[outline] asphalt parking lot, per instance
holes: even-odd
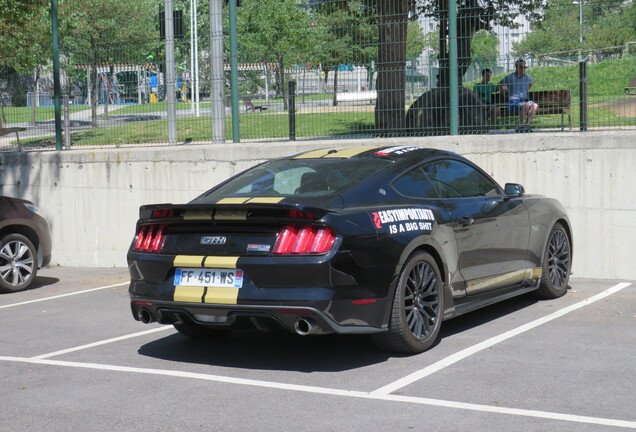
[[[55,267],[42,270],[34,288],[26,292],[0,295],[0,387],[1,403],[0,431],[164,431],[187,430],[216,431],[335,431],[356,430],[379,431],[607,431],[636,429],[636,282],[572,279],[570,292],[559,300],[541,301],[524,296],[443,323],[439,345],[420,355],[396,357],[376,350],[365,336],[302,337],[294,335],[251,332],[237,333],[219,341],[194,341],[181,336],[169,326],[147,325],[134,321],[129,311],[126,269],[77,269]]]

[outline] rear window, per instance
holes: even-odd
[[[303,159],[277,160],[264,163],[245,172],[223,185],[206,193],[193,201],[193,203],[213,203],[222,198],[233,197],[273,197],[277,196],[294,197],[318,197],[330,195],[339,195],[375,174],[393,162],[376,159],[357,159]]]

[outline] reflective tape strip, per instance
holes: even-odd
[[[220,209],[216,211],[214,216],[214,220],[235,221],[246,220],[247,212],[246,210],[230,210]]]
[[[203,262],[206,256],[194,256],[182,255],[178,255],[174,257],[173,267],[196,267],[198,268],[203,267]]]
[[[321,149],[319,150],[311,151],[307,153],[302,154],[295,157],[294,159],[304,159],[317,158],[321,158],[328,154],[328,152],[333,151],[338,151],[335,149]]]
[[[249,200],[251,198],[241,197],[231,197],[227,198],[224,198],[218,201],[217,204],[242,204]]]
[[[183,215],[184,220],[211,220],[212,218],[212,211],[210,210],[189,210],[185,212],[184,217]]]
[[[237,262],[239,258],[238,256],[207,256],[204,261],[203,267],[210,268],[220,268],[235,269],[237,266]]]
[[[237,304],[238,296],[239,292],[239,288],[221,288],[209,287],[206,294],[204,299],[204,303],[219,304]]]
[[[257,203],[278,203],[285,199],[285,197],[255,197],[257,198],[252,198],[247,201],[248,204]]]
[[[174,299],[175,302],[181,302],[200,303],[202,302],[205,289],[204,287],[188,286],[175,286]]]
[[[349,158],[365,152],[374,150],[380,147],[375,146],[373,147],[367,146],[365,147],[361,147],[349,148],[338,151],[330,154],[326,154],[323,158]]]

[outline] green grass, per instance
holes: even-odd
[[[636,76],[636,57],[628,57],[621,59],[604,61],[597,64],[590,64],[588,70],[588,127],[636,126],[636,119],[622,116],[606,107],[601,106],[602,102],[617,101],[631,96],[625,96],[623,90],[631,76]],[[296,114],[296,136],[300,138],[363,134],[371,134],[374,129],[374,111],[354,112],[329,112],[309,114]],[[165,119],[160,121],[127,123],[122,125],[75,132],[72,136],[72,146],[115,144],[167,143],[167,125]],[[568,88],[572,90],[572,130],[579,130],[578,64],[558,67],[537,67],[529,70],[535,83],[533,89],[540,90]],[[262,113],[244,113],[241,108],[240,123],[241,139],[285,138],[289,137],[289,119],[286,112],[267,111]],[[210,141],[212,122],[210,117],[177,119],[177,142]],[[110,111],[112,115],[138,114],[165,111],[167,103],[161,102],[156,104],[130,105]],[[561,128],[561,115],[540,115],[535,117],[532,127],[536,129],[546,129]],[[28,122],[30,118],[30,108],[4,108],[8,123]],[[52,137],[31,139],[22,139],[22,145],[50,145],[54,142]],[[514,127],[517,117],[500,117],[497,127],[503,129]],[[40,120],[53,118],[53,108],[49,107],[37,110]],[[330,99],[332,94],[305,96],[305,101]],[[231,117],[226,119],[226,135],[230,140],[232,130]],[[191,104],[179,102],[176,107],[181,110],[190,110]],[[72,106],[72,110],[88,109],[88,106]],[[498,82],[505,74],[493,77],[493,82]],[[210,103],[202,103],[202,108],[209,108]],[[282,103],[279,98],[269,103]],[[471,88],[473,83],[467,83],[466,87]]]
[[[31,122],[32,118],[32,107],[3,107],[4,115],[7,124],[16,123],[24,123]],[[40,107],[36,108],[36,121],[40,122],[42,121],[53,120],[55,116],[54,107]],[[82,105],[70,105],[69,109],[71,113],[88,109],[90,109],[90,106]]]
[[[71,137],[71,145],[78,146],[112,144],[117,145],[151,143],[167,143],[167,122],[163,120],[128,124],[113,127],[92,129],[73,133]],[[296,137],[333,136],[348,134],[361,134],[370,133],[374,126],[374,112],[342,112],[344,113],[302,114],[296,116]],[[286,114],[271,114],[241,114],[240,121],[241,139],[274,138],[285,138],[289,136],[289,120]],[[211,117],[181,119],[177,120],[177,142],[182,143],[192,141],[210,141],[212,122]],[[50,146],[55,144],[54,136],[40,138],[22,139],[20,144],[31,146]],[[226,132],[229,137],[232,130],[231,117],[226,119]]]
[[[625,97],[624,90],[628,83],[630,77],[636,77],[636,57],[631,56],[618,59],[610,59],[598,63],[588,64],[588,82],[587,86],[588,98],[604,99],[608,100]],[[561,66],[542,66],[528,68],[527,73],[532,77],[534,82],[532,90],[571,89],[573,98],[579,98],[579,64]],[[491,82],[496,84],[511,72],[493,75]],[[478,80],[465,83],[465,87],[472,89]]]

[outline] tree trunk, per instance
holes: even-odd
[[[334,72],[334,83],[333,96],[333,100],[332,104],[333,106],[337,106],[337,96],[338,76],[338,68],[337,66]]]
[[[111,93],[111,89],[112,75],[114,70],[114,66],[111,62],[109,69],[109,73],[103,81],[104,84],[106,88],[105,89],[104,113],[104,116],[108,117],[110,99],[112,95]]]
[[[409,0],[404,0],[379,1],[379,34],[377,76],[377,88],[378,94],[375,112],[376,134],[380,136],[394,136],[404,132],[405,124],[405,87],[406,41]]]
[[[97,128],[97,112],[99,93],[99,78],[97,70],[97,66],[95,63],[91,66],[91,70],[93,81],[93,86],[92,91],[93,95],[91,99],[91,124],[93,128]]]
[[[37,114],[37,109],[39,106],[39,91],[40,69],[40,65],[37,65],[35,69],[34,76],[34,97],[32,103],[32,113],[31,124],[36,126]]]
[[[277,77],[279,92],[281,92],[283,96],[283,106],[284,110],[288,110],[288,94],[285,76],[284,59],[281,53],[277,54],[277,59],[279,72],[277,73]]]

